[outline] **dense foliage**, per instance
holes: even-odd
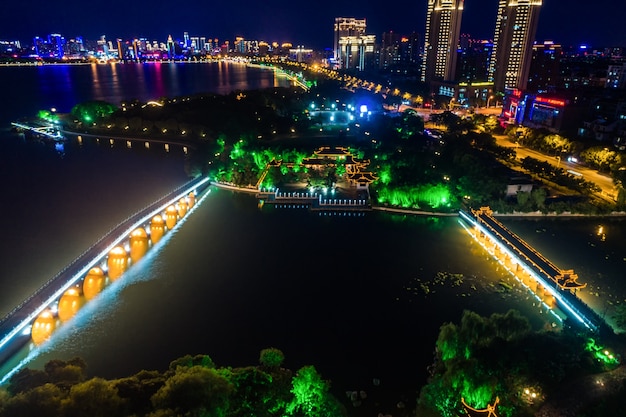
[[[427,385],[421,390],[418,407],[418,415],[456,416],[465,414],[462,399],[470,406],[479,409],[484,409],[499,399],[498,415],[506,417],[531,416],[553,395],[559,392],[563,385],[578,378],[605,370],[607,365],[596,357],[587,338],[566,329],[562,331],[532,331],[527,319],[515,311],[483,317],[466,310],[460,324],[448,323],[442,326],[437,340],[435,361],[430,370],[432,374]]]
[[[345,177],[346,166],[333,160],[313,171],[301,163],[321,146],[348,146],[353,155],[371,161],[368,167],[378,178],[370,187],[373,204],[405,208],[452,212],[464,206],[480,207],[487,204],[499,212],[530,211],[603,214],[626,206],[626,194],[620,186],[616,205],[593,199],[597,187],[557,167],[527,157],[520,166],[516,161],[514,148],[498,147],[492,134],[500,129],[495,118],[482,115],[461,117],[449,111],[431,114],[429,123],[440,128],[439,132],[424,130],[424,120],[413,110],[384,112],[382,106],[393,94],[382,100],[380,94],[361,89],[341,89],[342,81],[317,79],[310,90],[282,88],[231,93],[227,95],[206,94],[141,103],[131,99],[114,112],[102,103],[86,103],[75,107],[73,115],[82,122],[77,128],[88,126],[93,133],[140,136],[187,142],[192,148],[185,164],[190,176],[205,174],[216,180],[243,186],[269,188],[298,185],[331,189]],[[512,139],[538,150],[563,157],[576,151],[591,165],[612,172],[618,183],[624,174],[620,155],[615,151],[590,147],[554,134],[516,127],[506,132]],[[520,192],[513,196],[506,194],[507,187],[520,170],[533,175],[533,192]],[[557,190],[569,198],[551,198],[548,188]],[[365,104],[370,111],[359,114],[358,108]],[[336,118],[351,118],[349,122],[332,121]]]
[[[220,368],[206,355],[187,356],[174,360],[165,372],[143,371],[128,377],[111,380],[99,378],[86,379],[86,364],[79,358],[68,361],[53,360],[46,365],[43,371],[23,369],[12,378],[6,390],[0,390],[0,416],[5,417],[27,416],[76,417],[148,416],[153,417],[177,416],[228,417],[339,417],[346,414],[345,410],[329,391],[330,386],[312,366],[306,366],[295,372],[281,367],[284,356],[280,349],[268,348],[260,352],[261,365],[237,368]]]
[[[71,114],[79,124],[82,124],[88,126],[92,126],[97,125],[97,123],[108,118],[117,111],[117,107],[109,103],[103,101],[99,101],[91,101],[80,103],[74,106],[71,111]]]

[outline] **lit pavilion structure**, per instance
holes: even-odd
[[[367,166],[371,163],[369,159],[361,159],[355,158],[347,148],[341,147],[334,147],[324,146],[314,151],[314,157],[303,159],[303,165],[309,168],[315,169],[319,169],[323,166],[332,165],[337,166],[339,162],[346,167],[346,176],[350,183],[360,190],[368,189],[370,183],[377,180],[378,176],[371,172],[366,170]]]

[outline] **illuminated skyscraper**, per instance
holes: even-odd
[[[345,68],[344,66],[347,58],[349,58],[350,52],[344,49],[348,42],[341,42],[342,38],[349,38],[358,40],[363,35],[365,35],[366,27],[366,20],[353,18],[337,17],[339,18],[335,18],[334,33],[334,60],[339,68]]]
[[[175,58],[175,45],[173,39],[171,35],[168,35],[167,44],[168,59],[172,59]]]
[[[436,80],[447,81],[454,81],[458,46],[464,0],[428,0],[428,5],[426,21],[425,37],[422,66],[422,81],[429,82]]]
[[[405,72],[421,65],[421,61],[419,53],[420,47],[418,34],[414,32],[407,36],[402,36],[393,32],[385,32],[382,36],[382,40],[379,55],[379,68],[384,69],[389,69],[400,70]]]
[[[360,71],[373,67],[375,46],[375,35],[370,35],[362,34],[358,36],[343,36],[339,38],[339,47],[341,52],[340,57],[341,68],[346,69],[357,69]]]
[[[55,33],[48,35],[48,41],[51,46],[53,52],[53,56],[61,59],[64,55],[64,48],[66,41],[64,37],[60,34]]]
[[[517,89],[522,90],[526,89],[532,56],[532,49],[537,27],[540,8],[543,0],[499,0],[499,5],[495,28],[493,52],[489,70],[490,74],[490,81],[493,81],[495,90],[500,91],[507,89]]]

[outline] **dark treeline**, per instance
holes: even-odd
[[[118,379],[86,378],[86,364],[80,357],[67,361],[55,360],[48,362],[42,370],[23,369],[13,376],[5,390],[0,388],[0,417],[115,417],[130,416],[171,417],[179,416],[262,417],[304,416],[337,417],[347,415],[345,409],[329,391],[330,383],[324,380],[313,366],[304,366],[296,372],[282,367],[284,356],[282,351],[274,348],[261,350],[259,365],[234,368],[216,366],[208,355],[185,356],[174,360],[164,372],[143,370],[134,375]]]
[[[415,404],[407,404],[399,415],[422,417],[455,417],[467,414],[467,406],[482,410],[497,402],[497,415],[504,417],[561,416],[599,417],[622,414],[626,403],[626,371],[620,362],[625,338],[615,335],[605,336],[601,343],[592,335],[578,332],[565,323],[563,328],[533,330],[526,318],[512,310],[506,313],[484,317],[470,311],[464,313],[459,323],[446,323],[441,326],[427,384],[422,387]],[[376,415],[375,407],[363,406],[358,393],[346,393],[345,404],[331,393],[331,385],[310,365],[295,371],[283,367],[284,355],[278,348],[268,348],[261,351],[258,365],[242,367],[218,367],[208,355],[185,356],[172,361],[165,371],[143,370],[131,376],[108,380],[98,377],[86,378],[87,364],[80,358],[49,361],[42,370],[23,369],[13,376],[7,386],[0,389],[0,417],[106,417],[165,417],[188,416],[251,417],[331,417]]]

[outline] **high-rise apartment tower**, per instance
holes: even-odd
[[[366,30],[366,20],[353,18],[339,17],[335,18],[334,31],[334,60],[340,68],[344,68],[345,62],[342,63],[342,58],[345,60],[346,53],[343,49],[344,45],[340,42],[342,38],[348,38],[357,39],[364,35]]]
[[[508,89],[517,89],[522,90],[526,89],[532,57],[533,42],[536,33],[540,8],[543,0],[499,0],[499,6],[496,21],[493,52],[489,70],[489,79],[494,82],[494,90],[501,91]]]
[[[454,81],[458,46],[464,0],[428,0],[422,67],[422,81],[429,82],[437,80],[446,81]]]

